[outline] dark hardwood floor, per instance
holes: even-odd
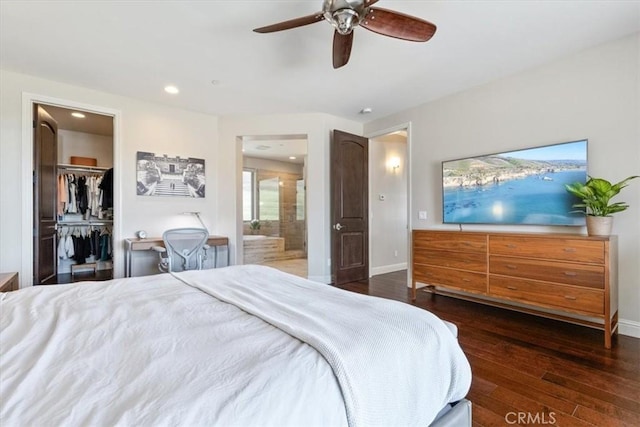
[[[79,272],[73,275],[73,276],[69,273],[58,274],[58,275],[42,283],[37,283],[33,285],[47,285],[66,284],[84,281],[101,281],[113,279],[113,269],[107,269],[105,270],[90,271],[84,272]]]
[[[604,349],[602,331],[442,296],[435,296],[419,290],[415,304],[455,324],[459,327],[459,341],[471,364],[473,376],[472,386],[468,398],[473,402],[473,426],[541,425],[566,426],[640,426],[640,339],[617,335],[611,350]],[[357,292],[411,303],[410,292],[406,285],[406,270],[373,277],[368,281],[350,283],[339,287]]]

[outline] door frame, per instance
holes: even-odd
[[[244,264],[243,229],[244,222],[243,213],[243,195],[242,182],[243,184],[242,172],[245,171],[243,145],[246,138],[259,139],[263,145],[273,145],[277,141],[295,139],[306,139],[306,158],[303,164],[303,178],[305,185],[305,212],[304,239],[307,269],[307,277],[309,277],[309,266],[310,262],[309,245],[309,231],[308,188],[309,182],[308,175],[310,152],[309,133],[299,133],[285,132],[283,133],[267,133],[245,134],[235,136],[236,161],[239,167],[239,173],[237,174],[236,191],[237,204],[238,208],[236,212],[237,247],[235,260],[238,265]],[[254,174],[254,197],[257,186],[256,177]]]
[[[406,186],[407,192],[407,252],[408,256],[407,263],[407,286],[411,287],[411,231],[413,227],[412,204],[412,171],[411,167],[412,139],[411,122],[406,122],[397,125],[365,134],[364,137],[369,139],[369,140],[395,132],[404,130],[407,134],[406,143],[406,159],[404,167],[406,168],[407,178]],[[369,215],[371,215],[372,209],[372,199],[370,196],[369,201]],[[369,245],[369,259],[372,260],[372,245]],[[370,177],[368,181],[369,189],[369,193],[372,194],[371,181]],[[372,267],[370,262],[368,276],[371,277]],[[371,155],[368,160],[371,162]],[[371,171],[371,163],[369,167]]]
[[[22,214],[21,230],[22,250],[21,256],[22,260],[20,273],[21,287],[28,287],[33,286],[33,258],[34,254],[33,235],[33,170],[34,166],[33,153],[34,136],[33,127],[33,104],[51,105],[69,109],[74,109],[111,116],[113,117],[113,153],[114,167],[121,171],[121,152],[122,148],[121,127],[122,113],[118,110],[39,94],[23,92],[22,97],[22,150],[21,154],[22,160],[20,181],[22,196],[21,206]],[[114,220],[112,237],[113,241],[114,277],[123,277],[124,271],[124,252],[121,244],[122,212],[122,172],[114,174]]]

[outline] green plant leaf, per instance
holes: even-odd
[[[586,208],[586,215],[601,216],[607,216],[611,214],[623,211],[630,206],[624,202],[610,203],[610,200],[619,193],[621,189],[628,185],[628,181],[640,177],[638,176],[631,176],[613,185],[607,180],[600,178],[596,178],[589,176],[587,182],[583,184],[579,182],[565,185],[566,190],[580,199],[582,203],[577,203],[572,206],[574,208]]]

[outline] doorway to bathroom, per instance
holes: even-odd
[[[243,157],[242,188],[243,256],[245,264],[257,264],[270,266],[306,278],[308,274],[307,249],[306,175],[307,149],[307,135],[278,135],[276,136],[245,136],[241,138]]]

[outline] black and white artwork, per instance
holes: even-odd
[[[139,196],[152,196],[205,198],[205,160],[197,158],[160,154],[149,152],[137,152],[136,177],[137,181],[136,190]]]

